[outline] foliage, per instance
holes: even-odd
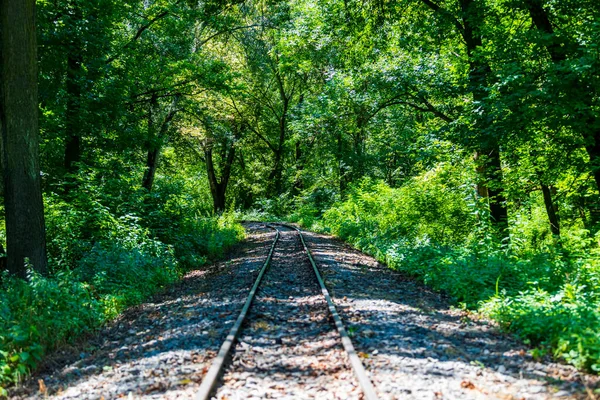
[[[365,181],[351,188],[345,200],[336,202],[320,216],[312,202],[307,202],[290,218],[313,229],[333,233],[358,248],[375,256],[391,268],[415,277],[431,287],[451,295],[454,300],[469,308],[479,310],[536,347],[535,354],[549,353],[580,368],[597,371],[600,360],[598,349],[600,326],[600,259],[592,241],[575,240],[583,235],[581,231],[566,232],[564,240],[556,244],[546,227],[535,227],[537,219],[528,220],[523,216],[515,223],[510,243],[498,240],[485,217],[485,207],[477,203],[469,185],[459,185],[465,178],[462,166],[445,165],[419,176],[396,190],[380,182]],[[537,210],[544,205],[538,203]]]
[[[535,354],[549,353],[570,363],[578,368],[600,372],[600,295],[598,282],[599,272],[598,261],[594,259],[595,263],[592,271],[587,268],[582,268],[578,275],[585,275],[584,280],[595,279],[595,285],[589,287],[576,280],[564,284],[559,290],[550,292],[537,288],[531,288],[514,296],[508,296],[504,292],[493,297],[482,304],[482,312],[501,323],[506,329],[516,333],[522,338],[539,349]]]
[[[534,344],[582,368],[598,369],[598,266],[600,215],[600,123],[599,2],[544,0],[434,1],[308,0],[249,2],[154,0],[40,0],[38,4],[40,151],[50,276],[31,275],[27,283],[4,276],[0,330],[3,384],[20,378],[45,353],[73,333],[89,330],[169,283],[189,269],[199,268],[244,236],[236,218],[269,220],[285,218],[334,234],[471,307],[481,309]],[[48,311],[54,300],[64,312],[64,325],[56,326],[44,315],[27,325],[34,303]],[[42,335],[51,328],[60,333],[54,343]],[[551,327],[549,336],[542,338],[543,326]],[[567,326],[569,312],[577,323]]]
[[[221,257],[226,249],[243,238],[243,228],[234,221],[232,213],[217,217],[202,216],[208,214],[207,202],[197,200],[207,196],[200,193],[202,189],[190,184],[190,179],[159,176],[157,184],[158,190],[149,197],[136,185],[137,181],[121,171],[84,168],[78,178],[78,188],[70,193],[68,197],[52,194],[46,196],[46,218],[48,230],[48,247],[52,275],[45,278],[30,270],[28,280],[24,281],[8,276],[2,276],[0,299],[0,382],[2,386],[19,381],[37,366],[44,354],[84,333],[92,331],[120,314],[126,307],[140,303],[153,294],[176,281],[189,269],[202,267],[208,260]]]

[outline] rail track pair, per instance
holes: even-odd
[[[340,336],[342,344],[350,362],[353,371],[364,394],[364,400],[374,400],[378,399],[372,383],[368,377],[364,367],[357,354],[327,289],[320,273],[303,237],[301,230],[291,225],[270,223],[264,225],[276,232],[275,238],[271,246],[267,257],[253,285],[242,309],[238,317],[222,345],[217,355],[213,361],[203,380],[196,396],[196,400],[208,400],[218,386],[219,378],[227,362],[232,348],[239,335],[249,310],[266,271],[270,264],[276,246],[280,237],[279,226],[294,230],[298,233],[305,253],[309,259],[323,295],[327,303],[329,312],[334,320],[336,328]]]

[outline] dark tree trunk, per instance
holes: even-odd
[[[282,173],[283,149],[279,148],[274,153],[274,165],[268,178],[271,186],[275,194],[280,194],[282,189]]]
[[[503,180],[499,150],[498,151],[497,145],[495,148],[488,150],[484,173],[486,173],[487,181],[491,183],[487,188],[490,207],[490,215],[493,222],[502,236],[507,236],[508,232],[508,216],[505,197],[502,185]]]
[[[269,175],[269,179],[276,194],[280,194],[282,191],[282,183],[284,149],[287,133],[287,117],[289,106],[289,99],[285,94],[282,87],[280,91],[283,103],[283,107],[281,116],[279,119],[279,135],[277,147],[274,151],[274,166]]]
[[[551,231],[553,235],[560,236],[560,225],[558,216],[557,211],[552,198],[552,193],[551,188],[546,185],[541,185],[545,206],[550,224]]]
[[[365,117],[366,111],[361,109],[357,112],[358,116],[356,125],[356,130],[353,134],[353,151],[355,158],[353,163],[352,178],[352,183],[359,180],[365,175],[365,138],[366,140],[365,130],[369,120],[369,118]]]
[[[547,12],[543,7],[541,0],[523,0],[529,12],[533,22],[537,29],[545,34],[554,35],[554,31]],[[545,46],[549,53],[551,58],[554,63],[565,61],[567,57],[566,53],[567,49],[558,42],[555,37],[550,36],[550,40]]]
[[[586,146],[586,149],[590,159],[591,171],[598,188],[600,194],[600,131],[594,135],[593,144]]]
[[[66,92],[67,98],[65,126],[65,130],[66,136],[64,162],[66,172],[71,174],[77,172],[77,164],[81,159],[82,147],[81,131],[82,133],[81,120],[82,82],[83,68],[83,45],[80,38],[74,35],[68,44],[67,72],[66,81]],[[83,18],[81,11],[78,7],[75,7],[72,14],[73,24],[79,24]]]
[[[336,140],[337,148],[336,154],[337,158],[338,169],[339,179],[339,186],[340,196],[344,197],[343,196],[347,188],[348,184],[346,176],[346,172],[344,166],[344,155],[343,136],[341,131],[338,131]]]
[[[7,246],[7,267],[10,272],[21,277],[26,277],[25,260],[28,259],[33,268],[42,273],[47,273],[47,267],[44,213],[41,186],[39,158],[39,144],[36,37],[35,28],[35,0],[0,0],[0,112],[1,154],[4,179]]]
[[[157,145],[148,151],[146,163],[146,170],[143,179],[142,183],[142,187],[148,190],[148,191],[152,191],[154,181],[158,164],[161,146]]]
[[[149,137],[147,145],[147,149],[146,168],[142,182],[142,187],[152,192],[153,185],[155,178],[163,142],[168,132],[170,125],[178,110],[176,108],[179,98],[175,97],[172,103],[169,111],[165,118],[162,122],[158,133],[155,132],[154,114],[154,108],[157,106],[155,97],[151,101],[148,116],[148,133]]]
[[[209,185],[213,199],[213,205],[215,214],[223,212],[226,206],[226,193],[231,173],[231,169],[235,156],[235,150],[234,143],[232,143],[228,146],[227,153],[221,173],[221,179],[219,180],[215,171],[212,151],[212,147],[208,146],[205,149],[205,155]]]
[[[76,165],[81,159],[81,125],[80,121],[81,101],[81,95],[82,91],[80,81],[82,70],[82,62],[80,54],[75,54],[71,53],[68,58],[67,67],[67,81],[66,85],[67,97],[67,104],[65,125],[66,133],[66,141],[64,162],[67,173],[73,173],[77,170]]]
[[[304,164],[302,154],[302,150],[301,145],[299,140],[295,144],[295,155],[296,171],[296,175],[294,183],[294,193],[299,194],[304,187],[302,176],[302,172],[304,169]]]

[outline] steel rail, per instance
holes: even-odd
[[[256,280],[236,321],[225,340],[203,379],[196,395],[196,400],[208,400],[218,380],[221,371],[227,359],[227,357],[239,333],[255,295],[264,274],[271,260],[275,246],[279,239],[280,233],[278,229],[266,223],[266,226],[276,231],[276,235],[266,260],[263,265]]]
[[[249,294],[244,306],[215,359],[213,361],[201,384],[196,396],[196,400],[208,400],[215,387],[228,355],[238,335],[265,272],[271,260],[275,246],[279,239],[280,235],[280,231],[274,225],[279,225],[297,231],[301,240],[304,250],[308,256],[314,272],[320,285],[321,291],[327,302],[329,311],[333,318],[342,342],[344,349],[348,355],[352,368],[362,390],[366,400],[378,400],[378,397],[364,367],[357,354],[327,289],[310,251],[307,246],[303,236],[302,231],[294,226],[282,223],[265,224],[276,231],[276,237],[272,245],[267,258]]]
[[[327,301],[329,310],[334,320],[337,329],[342,341],[343,346],[347,354],[356,377],[363,391],[365,400],[378,400],[378,397],[371,381],[349,337],[326,286],[319,271],[310,251],[307,246],[300,229],[292,225],[277,223],[277,225],[284,226],[297,231],[300,237],[303,247],[309,258],[323,294]]]

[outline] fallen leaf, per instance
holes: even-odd
[[[472,390],[476,388],[474,384],[471,382],[467,380],[463,380],[461,383],[461,387],[465,389],[470,389]]]
[[[46,395],[48,390],[45,384],[43,379],[39,379],[38,381],[39,387],[39,392],[42,394]]]

